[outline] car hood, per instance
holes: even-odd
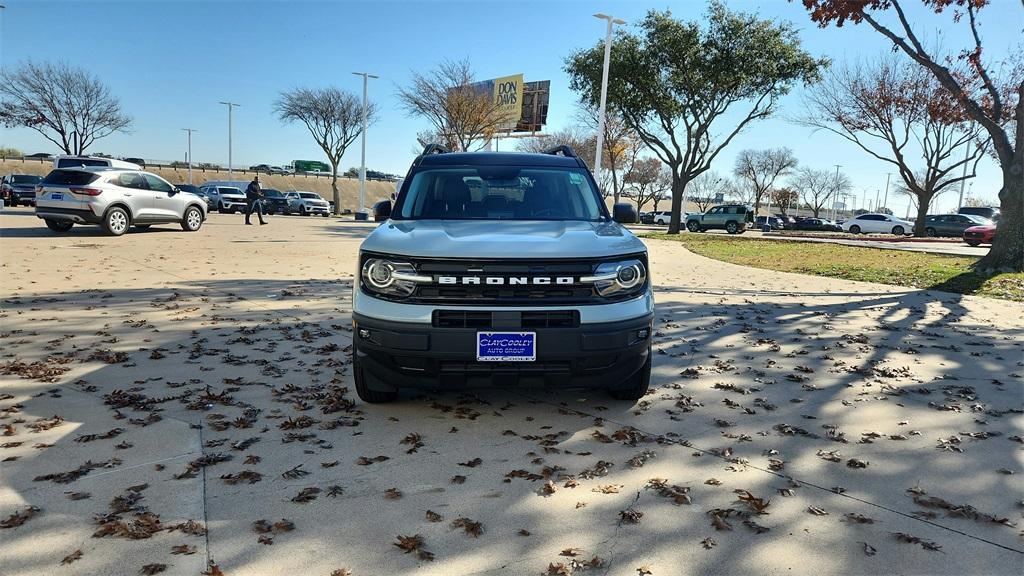
[[[993,225],[979,225],[975,226],[972,226],[965,229],[965,231],[980,232],[996,231],[997,226]]]
[[[361,250],[418,257],[481,258],[532,258],[601,257],[646,252],[646,246],[625,228],[613,222],[457,220],[389,220],[381,225],[363,241]]]

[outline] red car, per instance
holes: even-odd
[[[996,225],[982,225],[966,228],[963,234],[963,238],[966,243],[971,246],[977,246],[981,244],[991,244],[994,240],[996,229]]]

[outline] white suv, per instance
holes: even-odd
[[[329,203],[316,193],[301,191],[292,191],[285,194],[288,202],[288,213],[297,213],[304,216],[312,214],[319,214],[327,218],[330,213],[330,208]]]
[[[101,225],[107,233],[116,236],[124,234],[130,226],[146,228],[154,224],[178,223],[185,231],[198,231],[206,217],[206,203],[199,196],[180,190],[158,176],[144,171],[101,167],[67,168],[53,170],[36,188],[36,214],[53,232],[67,232],[75,224]]]
[[[247,205],[246,195],[242,190],[236,187],[213,185],[204,185],[199,190],[209,199],[212,206],[221,213],[234,213],[245,210]]]

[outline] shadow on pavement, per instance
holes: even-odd
[[[975,325],[959,299],[920,292],[825,294],[830,300],[818,304],[815,293],[659,288],[659,292],[688,294],[688,302],[668,301],[657,306],[653,392],[635,406],[587,391],[489,390],[467,393],[406,392],[395,405],[366,405],[354,398],[349,370],[349,281],[240,279],[183,283],[161,289],[91,290],[4,299],[4,361],[21,358],[66,371],[53,383],[4,377],[0,423],[15,426],[0,477],[0,519],[31,504],[43,511],[17,528],[4,530],[0,562],[12,573],[137,573],[141,565],[158,561],[195,574],[211,559],[228,574],[323,573],[346,566],[359,573],[540,573],[551,563],[571,561],[561,550],[582,548],[580,559],[598,555],[618,574],[652,562],[656,573],[763,573],[814,566],[819,572],[1008,573],[1024,556],[1016,529],[950,510],[905,490],[916,486],[955,505],[1018,520],[1019,475],[998,474],[998,466],[1013,467],[1020,397],[1021,329]],[[142,539],[92,536],[114,510],[122,523],[142,519],[141,505],[168,527],[193,519],[210,530],[205,537],[164,530]],[[399,535],[421,534],[434,562],[419,562],[393,545]],[[65,484],[37,478],[116,458],[120,460]],[[894,531],[941,544],[944,554],[894,539]],[[253,522],[294,522],[294,531],[253,532]],[[459,517],[483,524],[478,538],[450,524]],[[27,426],[56,415],[65,421],[37,433]],[[143,484],[128,507],[112,500]],[[83,549],[83,560],[60,567],[61,557]],[[195,546],[193,556],[171,555],[171,545]],[[771,501],[760,515],[746,495]],[[666,478],[667,491],[651,486],[651,478]],[[427,510],[443,515],[443,522],[428,522]],[[863,541],[878,553],[864,556]]]

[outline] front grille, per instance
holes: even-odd
[[[490,312],[461,311],[455,310],[436,310],[433,314],[432,324],[434,327],[451,328],[490,328],[492,321]]]
[[[574,328],[580,326],[579,312],[575,310],[552,310],[548,311],[525,311],[513,314],[519,314],[519,326],[506,329]],[[488,329],[493,328],[492,313],[488,311],[456,310],[434,310],[432,318],[432,326],[442,328],[465,328]]]
[[[457,284],[418,284],[413,294],[402,300],[407,302],[445,304],[458,303],[477,305],[493,304],[508,305],[537,305],[580,304],[615,301],[600,297],[590,284],[574,284],[514,285],[462,284],[460,279]],[[538,260],[464,260],[442,259],[413,259],[412,263],[420,274],[461,278],[465,276],[490,277],[579,277],[592,274],[599,261],[578,259]]]
[[[523,311],[521,317],[521,324],[523,328],[567,328],[578,327],[580,323],[578,310],[566,310],[564,311]]]

